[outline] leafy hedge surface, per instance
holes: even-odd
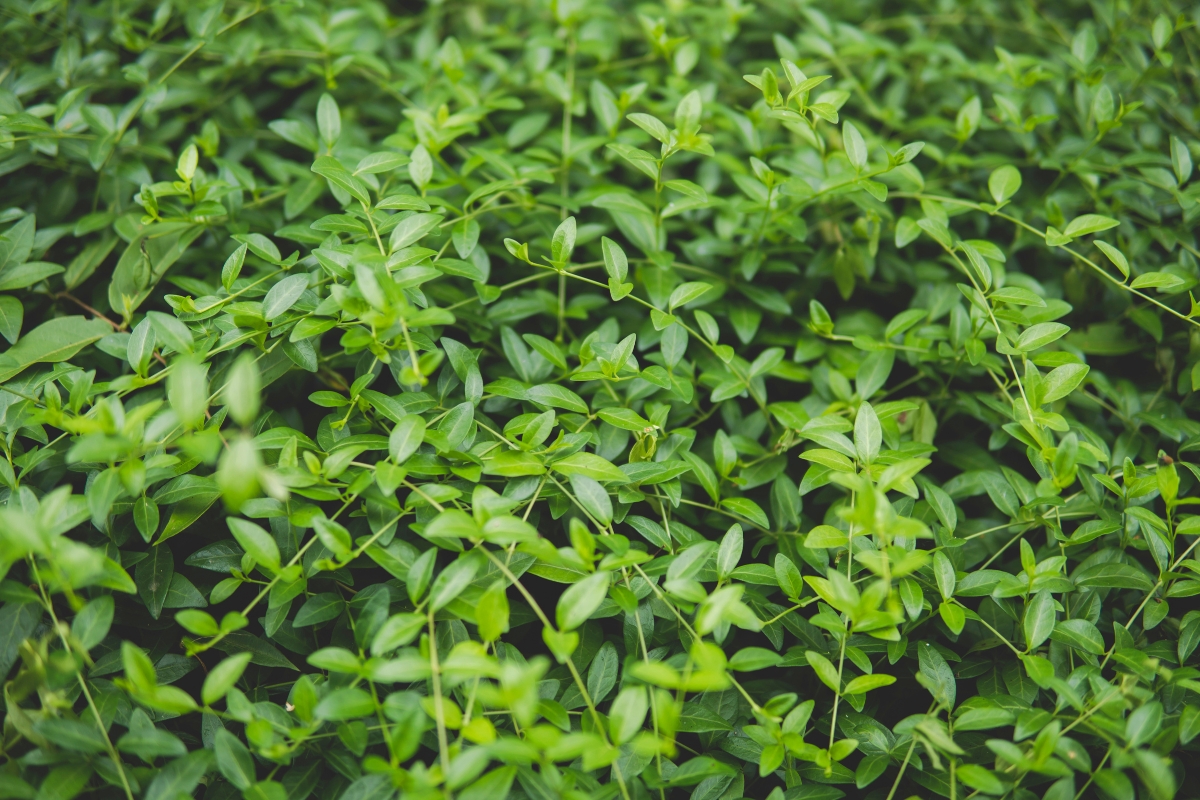
[[[0,331],[11,346],[1,355],[0,670],[6,676],[0,798],[409,799],[983,797],[1133,800],[1196,796],[1200,620],[1196,465],[1200,339],[1197,248],[1197,35],[1179,2],[747,3],[451,2],[428,5],[4,1],[0,45]]]

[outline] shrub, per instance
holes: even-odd
[[[899,2],[437,3],[399,10],[380,3],[5,2],[0,47],[0,330],[9,346],[1,356],[0,661],[6,703],[0,797],[172,798],[641,798],[1036,797],[1170,800],[1184,781],[1200,720],[1197,536],[1195,389],[1200,387],[1196,243],[1196,23],[1174,3]]]

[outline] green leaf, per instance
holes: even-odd
[[[529,401],[541,406],[557,408],[584,414],[589,414],[588,405],[578,394],[564,387],[554,384],[545,384],[532,387],[525,393]]]
[[[568,263],[574,250],[577,234],[576,220],[573,216],[569,216],[560,223],[552,238],[551,245],[551,258],[552,262],[560,264]]]
[[[674,312],[676,308],[687,304],[696,300],[708,292],[713,288],[711,284],[700,282],[682,283],[672,291],[668,303],[669,311]]]
[[[208,406],[209,389],[206,366],[189,357],[176,359],[172,362],[171,371],[167,378],[167,397],[181,424],[188,429],[198,428],[202,425]]]
[[[886,769],[889,760],[887,754],[874,754],[865,756],[859,763],[855,771],[854,777],[857,788],[862,789],[867,787],[881,776]]]
[[[997,707],[989,707],[967,708],[963,706],[955,720],[955,731],[963,731],[988,730],[993,728],[1011,725],[1014,721],[1014,713],[1006,709]]]
[[[194,346],[194,336],[190,329],[181,321],[175,317],[161,312],[151,311],[145,316],[150,322],[156,334],[157,340],[178,353],[191,353]]]
[[[963,764],[957,768],[958,778],[966,785],[988,795],[999,796],[1004,794],[1009,789],[1009,785],[1004,782],[993,772],[985,767],[975,764]]]
[[[782,553],[777,553],[774,560],[774,569],[777,581],[779,586],[788,598],[799,598],[804,590],[804,584],[800,571],[792,560]]]
[[[1017,287],[1004,287],[991,293],[990,297],[995,301],[1005,302],[1012,305],[1046,307],[1046,303],[1044,299],[1030,290]]]
[[[628,272],[628,263],[626,255],[620,246],[610,238],[604,236],[601,241],[603,258],[606,272],[611,279],[620,283],[624,282]]]
[[[933,562],[934,574],[939,591],[943,599],[947,600],[953,597],[957,579],[954,566],[944,552],[940,550],[934,553]]]
[[[960,635],[965,625],[966,617],[966,612],[962,607],[950,602],[942,602],[938,609],[939,615],[949,630],[955,635]]]
[[[187,749],[181,740],[173,734],[156,728],[144,711],[136,708],[129,717],[129,731],[114,743],[122,753],[130,753],[138,756],[148,763],[162,757],[179,757],[187,754]]]
[[[949,533],[953,533],[957,526],[958,519],[957,510],[952,499],[943,489],[930,483],[926,483],[924,489],[925,498],[929,503],[938,519]]]
[[[882,429],[878,417],[870,403],[864,401],[860,406],[855,417],[854,436],[855,448],[859,461],[866,464],[871,462],[878,456],[882,441]]]
[[[416,195],[403,193],[386,197],[375,205],[375,209],[391,209],[425,211],[430,211],[430,204]],[[373,157],[367,156],[364,161]]]
[[[622,744],[630,740],[642,728],[649,706],[648,696],[644,686],[631,686],[621,690],[611,706],[609,714],[609,732],[615,744]]]
[[[1179,737],[1181,743],[1186,744],[1195,738],[1200,732],[1200,708],[1190,705],[1186,705],[1181,711],[1179,722]]]
[[[866,166],[868,155],[866,144],[861,134],[850,121],[846,120],[843,124],[843,144],[848,159],[855,168],[860,171]]]
[[[425,537],[433,539],[458,537],[475,539],[481,537],[482,533],[474,518],[459,509],[445,509],[426,525],[424,533]]]
[[[756,647],[748,647],[740,650],[729,659],[729,669],[744,672],[756,671],[776,666],[782,662],[783,657],[774,651]]]
[[[1180,186],[1184,185],[1191,176],[1193,169],[1193,161],[1188,147],[1182,140],[1175,136],[1171,136],[1170,145],[1172,165]]]
[[[79,316],[69,316],[53,319],[38,326],[24,335],[16,344],[0,355],[0,383],[5,383],[35,363],[54,363],[64,361],[72,357],[85,347],[97,341],[111,332],[112,328],[101,320],[89,320]]]
[[[227,386],[224,395],[225,404],[229,407],[231,416],[241,425],[247,426],[257,417],[261,400],[261,377],[257,361],[251,354],[245,353],[235,361],[231,369]]]
[[[365,156],[359,161],[354,170],[353,175],[370,174],[376,174],[390,172],[408,164],[410,159],[402,154],[391,152],[377,152]],[[420,210],[428,210],[428,204],[419,201]],[[377,203],[375,208],[386,208],[381,203]],[[393,208],[398,207],[393,205],[388,207]]]
[[[73,751],[87,753],[99,753],[106,750],[106,743],[95,725],[91,725],[79,720],[49,718],[38,721],[34,726],[34,731],[55,745]]]
[[[1069,238],[1076,238],[1089,234],[1095,233],[1117,227],[1120,223],[1116,220],[1101,215],[1091,214],[1085,214],[1072,220],[1063,231],[1063,235]]]
[[[18,265],[11,265],[0,272],[0,291],[8,291],[27,288],[48,278],[65,272],[62,266],[48,262],[38,261],[31,261]]]
[[[369,693],[358,687],[343,687],[332,691],[317,704],[314,715],[319,719],[331,721],[339,721],[375,715],[376,703]]]
[[[670,130],[658,119],[648,114],[640,113],[628,114],[626,118],[659,141],[665,144],[668,140],[670,136]]]
[[[495,641],[509,629],[510,609],[506,592],[506,584],[501,581],[497,581],[483,594],[475,608],[476,623],[482,640],[491,642]],[[412,623],[415,625],[419,618]]]
[[[914,241],[920,236],[921,229],[917,221],[909,217],[901,217],[897,222],[894,237],[894,243],[897,248],[902,248]]]
[[[594,703],[599,703],[603,701],[616,685],[619,668],[618,657],[616,650],[612,642],[604,642],[597,652],[588,671],[587,684],[588,693]]]
[[[349,531],[342,525],[325,517],[318,516],[312,520],[314,529],[322,544],[340,559],[345,559],[350,555],[352,548],[352,541]],[[246,552],[251,552],[248,547]]]
[[[153,664],[145,653],[131,642],[126,641],[121,644],[121,659],[126,678],[132,685],[140,691],[147,693],[152,692],[157,683],[157,679]]]
[[[1073,576],[1076,586],[1102,588],[1123,588],[1138,589],[1144,592],[1149,591],[1154,587],[1155,582],[1147,573],[1128,564],[1109,562],[1094,565],[1081,570]]]
[[[1054,247],[1064,246],[1072,241],[1071,237],[1065,235],[1056,228],[1052,226],[1048,226],[1045,232],[1046,236],[1045,239],[1047,246]]]
[[[370,206],[369,186],[362,180],[350,174],[337,159],[327,156],[317,156],[310,169],[315,173],[325,178],[334,189],[343,193],[364,206]],[[413,166],[411,162],[409,168],[411,173]]]
[[[721,499],[721,506],[748,520],[753,524],[761,529],[770,530],[770,523],[765,513],[759,505],[750,499],[742,497]]]
[[[415,244],[439,226],[443,219],[441,215],[429,213],[418,213],[404,219],[393,228],[389,242],[389,252],[393,253]]]
[[[603,421],[620,429],[642,433],[650,430],[652,426],[650,422],[635,412],[627,408],[608,408],[598,411],[598,417]]]
[[[961,108],[957,114],[955,126],[957,138],[964,140],[971,138],[979,127],[982,115],[982,106],[980,98],[976,95],[971,97]]]
[[[249,555],[259,564],[265,566],[273,572],[280,570],[281,560],[279,549],[274,539],[260,526],[240,518],[230,517],[226,521],[230,531],[244,551]]]
[[[837,670],[828,658],[812,650],[806,650],[805,655],[808,665],[812,667],[821,681],[829,688],[837,693],[841,693],[841,688]]]
[[[71,622],[71,634],[82,644],[85,649],[90,650],[102,642],[109,632],[114,616],[114,600],[110,594],[96,598],[83,607]]]
[[[996,203],[1001,204],[1012,198],[1020,188],[1022,183],[1021,173],[1013,165],[1004,165],[994,170],[989,177],[988,184],[989,192]]]
[[[205,678],[201,694],[204,705],[212,705],[224,697],[242,675],[246,667],[250,662],[253,655],[249,652],[238,652],[224,659],[211,669]]]
[[[411,160],[408,166],[409,176],[418,189],[424,189],[432,179],[433,173],[433,165],[431,156],[424,144],[420,144],[411,151]]]
[[[977,248],[972,244],[965,242],[959,242],[957,246],[967,255],[967,263],[971,268],[970,272],[972,279],[980,290],[986,292],[990,290],[993,278],[991,269]]]
[[[885,687],[895,683],[896,679],[893,676],[881,674],[872,674],[857,677],[851,680],[847,685],[844,692],[847,695],[863,694],[872,690]]]
[[[189,753],[185,756],[173,760],[164,767],[149,784],[143,797],[147,800],[174,800],[181,795],[191,796],[202,778],[212,767],[214,756],[209,750],[200,749]]]
[[[444,569],[436,578],[431,586],[429,600],[430,608],[435,611],[441,609],[456,598],[474,579],[481,566],[481,559],[468,554],[459,558]]]
[[[317,651],[308,656],[307,663],[320,669],[336,673],[351,674],[358,674],[362,668],[362,662],[355,654],[341,647],[327,647]]]
[[[1042,403],[1047,403],[1055,401],[1067,396],[1079,386],[1090,371],[1090,367],[1082,364],[1065,364],[1052,370],[1043,378],[1040,395]]]
[[[1027,647],[1031,650],[1035,649],[1047,639],[1055,631],[1055,602],[1049,590],[1042,590],[1033,596],[1026,606],[1023,624]]]
[[[608,481],[620,483],[625,483],[629,481],[628,476],[609,461],[595,454],[584,452],[579,452],[555,462],[551,465],[554,471],[567,475],[582,475],[598,481]]]
[[[1062,620],[1056,624],[1051,638],[1079,650],[1099,656],[1105,652],[1104,640],[1095,625],[1087,620],[1079,619]]]
[[[24,316],[24,310],[22,304],[17,298],[7,295],[0,295],[0,334],[11,344],[15,344],[19,338]]]
[[[1021,352],[1028,352],[1050,344],[1063,336],[1070,331],[1069,327],[1061,323],[1047,322],[1033,325],[1026,329],[1016,341],[1015,345]]]
[[[174,562],[172,553],[169,547],[161,544],[150,549],[149,556],[137,564],[134,576],[139,595],[153,619],[158,619],[164,606],[174,572]]]
[[[1105,794],[1117,800],[1132,800],[1135,796],[1133,784],[1122,772],[1111,768],[1097,770],[1094,777],[1097,786],[1103,790]]]
[[[345,606],[344,602],[335,594],[326,592],[309,597],[298,611],[292,623],[296,627],[301,627],[315,625],[337,618],[342,612]]]
[[[700,733],[733,730],[732,725],[717,712],[695,701],[691,701],[684,704],[678,720],[679,730],[683,732]]]
[[[858,367],[855,380],[856,384],[856,392],[860,398],[867,400],[874,396],[885,384],[892,371],[895,359],[895,351],[889,349],[869,353],[863,360]]]
[[[727,530],[720,543],[717,558],[718,577],[724,578],[730,575],[737,566],[742,556],[744,539],[742,526],[736,523]]]
[[[309,275],[302,273],[287,276],[272,286],[264,298],[262,308],[263,317],[267,320],[272,320],[288,312],[307,288],[309,280]]]
[[[546,467],[540,458],[531,453],[512,451],[501,451],[492,458],[485,461],[482,470],[487,474],[492,474],[510,478],[523,476],[540,475],[546,473]]]
[[[261,666],[286,668],[294,670],[297,668],[273,646],[262,639],[245,631],[236,631],[228,634],[216,643],[216,647],[228,653],[240,653],[245,652],[251,654],[250,662]]]
[[[1149,791],[1150,796],[1156,800],[1170,800],[1175,797],[1178,790],[1176,778],[1168,761],[1156,753],[1150,750],[1136,750],[1134,754],[1137,774]]]
[[[590,575],[571,585],[559,598],[556,609],[556,623],[560,631],[571,631],[581,626],[596,610],[606,597],[611,580],[610,573],[602,571]]]
[[[256,772],[253,760],[248,749],[238,738],[224,728],[219,728],[216,733],[213,746],[218,769],[225,778],[238,789],[247,790],[256,778]]]
[[[1161,728],[1163,712],[1162,705],[1154,700],[1143,704],[1136,709],[1126,718],[1125,727],[1125,737],[1130,744],[1134,746],[1145,744],[1152,740]]]
[[[568,476],[572,491],[576,500],[586,513],[599,524],[606,527],[611,524],[613,516],[613,504],[607,490],[597,480],[579,473]]]
[[[918,644],[919,675],[922,683],[931,693],[937,702],[947,708],[953,708],[956,700],[956,683],[954,675],[942,654],[928,642],[923,641]]]
[[[340,137],[342,126],[338,104],[328,93],[323,93],[319,99],[316,114],[319,133],[322,140],[326,147],[332,149]],[[238,786],[239,789],[244,789],[244,786]]]
[[[219,634],[219,626],[213,617],[206,612],[189,609],[176,613],[175,618],[178,624],[190,632],[199,636],[211,637]]]
[[[423,442],[426,430],[426,424],[424,419],[418,415],[411,414],[403,417],[394,427],[389,437],[388,449],[393,462],[399,465],[405,463],[417,450]]]
[[[1123,253],[1111,245],[1101,240],[1094,240],[1094,243],[1118,269],[1124,278],[1128,278],[1130,274],[1130,267],[1127,259]]]
[[[1155,288],[1161,292],[1165,292],[1187,283],[1183,278],[1175,274],[1167,272],[1149,272],[1138,276],[1129,284],[1133,289]]]
[[[686,451],[682,456],[692,469],[691,473],[712,501],[717,501],[720,496],[719,483],[717,475],[707,463],[696,454]]]

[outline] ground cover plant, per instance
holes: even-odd
[[[0,28],[0,638],[4,709],[0,798],[644,799],[1192,798],[1200,718],[1199,497],[1200,283],[1196,9],[1173,1],[790,1],[323,3],[0,0]]]

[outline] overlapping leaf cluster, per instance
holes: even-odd
[[[1177,2],[724,2],[610,3],[447,0],[430,4],[0,0],[0,471],[0,663],[4,700],[0,797],[295,800],[642,798],[836,800],[841,797],[1172,798],[1189,786],[1200,725],[1198,514],[1199,281],[1196,11]]]

